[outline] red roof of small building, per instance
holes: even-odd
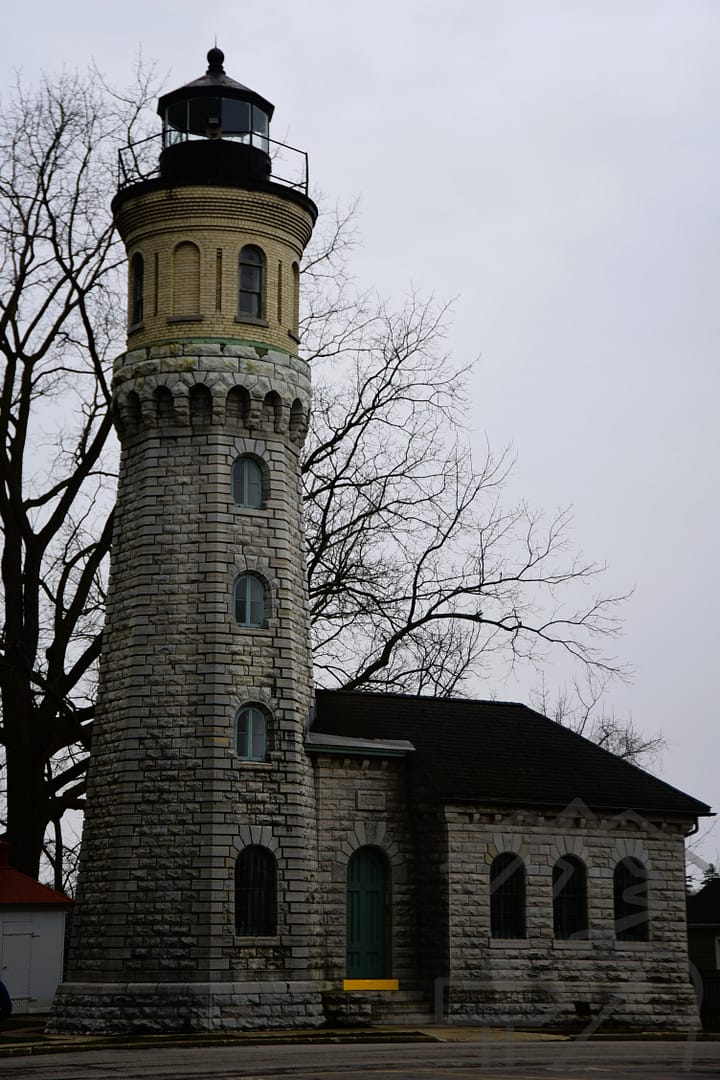
[[[0,841],[0,906],[32,906],[69,905],[73,902],[62,893],[50,887],[40,883],[31,877],[12,868],[9,864],[9,846],[5,841]]]

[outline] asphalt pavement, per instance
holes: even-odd
[[[49,1044],[10,1042],[6,1031],[0,1041],[0,1077],[12,1080],[184,1080],[281,1080],[297,1076],[303,1080],[355,1080],[364,1075],[367,1080],[488,1080],[495,1077],[512,1077],[518,1080],[676,1080],[689,1077],[720,1078],[720,1041],[690,1038],[589,1039],[485,1029],[432,1027],[424,1029],[381,1029],[358,1032],[290,1032],[278,1039],[278,1033],[254,1033],[232,1037],[210,1036],[205,1044],[148,1038],[130,1040],[114,1039],[110,1045],[78,1037],[74,1045],[67,1039]]]

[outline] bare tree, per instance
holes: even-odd
[[[110,545],[113,482],[106,463],[111,428],[108,359],[122,348],[124,303],[118,303],[124,254],[114,235],[108,201],[116,185],[117,147],[138,131],[144,107],[152,96],[146,74],[138,67],[136,86],[126,94],[112,93],[94,69],[83,76],[69,74],[29,91],[20,85],[0,116],[0,347],[3,363],[0,387],[0,517],[3,533],[1,574],[3,615],[0,648],[0,694],[7,789],[7,825],[11,860],[17,868],[36,877],[48,822],[56,827],[66,809],[80,806],[93,707],[94,667],[100,650],[104,560]]]
[[[584,669],[606,676],[624,673],[621,665],[605,649],[619,629],[618,607],[626,597],[595,593],[605,567],[572,554],[569,539],[570,515],[564,511],[547,520],[524,504],[508,508],[501,496],[512,462],[507,450],[495,456],[488,448],[480,465],[473,464],[464,427],[468,368],[454,368],[445,354],[446,307],[412,293],[398,311],[370,294],[357,294],[346,267],[352,241],[351,214],[335,213],[320,230],[304,270],[302,341],[314,370],[314,413],[303,467],[309,548],[309,587],[318,679],[327,685],[445,695],[477,687],[480,676],[498,672],[498,663],[542,665],[549,650],[561,650]]]
[[[583,678],[577,677],[570,683],[557,688],[551,696],[543,675],[539,687],[531,696],[533,706],[549,718],[585,737],[617,756],[635,763],[652,764],[666,745],[662,732],[647,733],[638,728],[634,722],[632,716],[618,717],[613,709],[606,705],[606,693],[610,676],[603,672],[599,674],[587,668],[583,673]]]

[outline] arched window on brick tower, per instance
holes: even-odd
[[[267,757],[268,731],[268,718],[264,709],[256,705],[245,705],[237,713],[235,723],[235,749],[240,758],[251,761],[265,761]]]
[[[233,462],[232,473],[232,492],[235,503],[240,506],[259,509],[263,506],[264,496],[263,469],[259,461],[253,455],[242,455]]]
[[[262,627],[266,625],[267,609],[267,592],[265,583],[258,575],[251,573],[243,573],[236,579],[234,591],[234,601],[235,617],[240,626],[253,627]]]
[[[240,318],[247,317],[255,319],[265,319],[265,290],[266,262],[264,254],[260,248],[255,245],[246,245],[241,249],[239,257],[239,277],[238,314]]]

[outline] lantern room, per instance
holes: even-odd
[[[223,67],[224,53],[215,46],[207,53],[208,65],[206,75],[160,97],[157,110],[163,121],[163,148],[160,158],[160,173],[163,178],[196,176],[209,179],[216,175],[263,179],[270,178],[269,124],[275,107],[259,94],[227,76]]]

